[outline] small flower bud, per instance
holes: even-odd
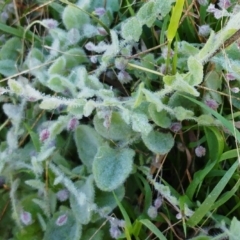
[[[240,90],[238,87],[233,87],[235,88],[231,88],[231,91],[234,93],[238,93]]]
[[[56,20],[52,19],[43,19],[42,22],[48,29],[54,29],[58,26],[58,22]]]
[[[69,191],[66,189],[61,189],[63,190],[59,190],[56,195],[58,200],[61,202],[66,201],[69,197]]]
[[[112,238],[116,239],[120,238],[119,237],[122,233],[118,227],[112,226],[111,225],[109,232],[110,230],[110,234]]]
[[[221,9],[226,9],[230,7],[231,5],[231,4],[230,0],[219,0],[218,5]]]
[[[104,28],[100,27],[98,29],[99,34],[103,36],[106,36],[108,34],[106,30]]]
[[[85,48],[89,51],[93,51],[95,47],[95,46],[92,42],[88,42],[85,46]]]
[[[116,58],[115,61],[115,67],[118,69],[123,71],[123,69],[124,71],[126,67],[128,62],[127,59],[120,57],[122,58]]]
[[[206,152],[206,149],[204,147],[200,146],[199,145],[196,149],[195,147],[195,153],[197,157],[201,157],[205,156]]]
[[[49,138],[50,134],[49,130],[47,129],[43,129],[40,133],[40,141],[43,142]]]
[[[175,122],[171,124],[170,129],[174,132],[176,133],[180,131],[182,127],[182,126],[181,122]]]
[[[20,218],[23,224],[27,226],[31,224],[32,222],[32,217],[31,213],[24,211],[22,213],[21,211]]]
[[[79,122],[77,118],[73,118],[68,122],[67,129],[69,131],[74,131],[77,127],[79,124]]]
[[[148,216],[153,219],[155,219],[156,218],[158,214],[157,209],[155,206],[150,206],[147,212]]]
[[[233,73],[226,73],[225,76],[226,80],[231,81],[236,79]]]
[[[90,61],[95,64],[98,62],[98,59],[96,55],[92,55],[90,58]]]
[[[8,21],[9,16],[7,12],[2,12],[0,15],[1,22],[6,23],[7,19]]]
[[[200,36],[205,37],[206,37],[210,34],[211,30],[210,26],[206,24],[205,25],[199,26],[198,33]]]
[[[161,197],[157,197],[159,198],[156,198],[154,202],[154,207],[155,205],[156,209],[160,208],[163,202]]]
[[[205,101],[206,105],[214,110],[218,110],[217,109],[219,105],[216,101],[212,99],[209,99]]]
[[[179,213],[177,215],[176,213],[176,217],[178,220],[182,219],[182,215],[183,214]]]
[[[208,0],[197,0],[200,5],[205,6],[208,4]]]
[[[101,7],[97,8],[96,8],[94,12],[95,14],[96,15],[100,17],[104,15],[106,11],[105,8]]]
[[[125,71],[120,71],[117,76],[119,81],[123,84],[128,83],[131,81],[132,81],[132,77]]]
[[[67,222],[68,216],[66,214],[62,214],[64,215],[59,216],[57,220],[56,221],[56,225],[61,226],[62,226]]]

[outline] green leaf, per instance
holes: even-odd
[[[87,23],[90,23],[90,19],[88,15],[76,7],[69,5],[64,9],[62,16],[62,19],[63,23],[65,26],[67,30],[69,30],[73,28],[80,29],[81,27],[82,26]]]
[[[177,32],[178,27],[182,13],[184,4],[184,0],[177,0],[175,6],[173,8],[171,17],[167,32],[167,39],[169,43],[171,43],[175,36]]]
[[[144,225],[153,233],[157,236],[159,240],[167,240],[167,239],[163,234],[152,222],[147,219],[142,219],[138,221],[140,222]]]
[[[75,183],[76,187],[77,187],[78,191],[85,195],[85,203],[81,205],[78,202],[75,196],[73,195],[71,195],[70,200],[71,209],[74,209],[74,212],[73,212],[78,222],[82,224],[87,224],[90,222],[92,214],[94,200],[95,194],[94,187],[93,182],[94,184],[94,180],[92,175],[91,175],[85,180],[87,181],[79,181]]]
[[[157,111],[157,108],[155,104],[150,103],[148,109],[149,114],[151,118],[154,122],[154,123],[163,128],[169,128],[171,124],[171,120],[168,115],[167,111],[163,110],[161,111]]]
[[[182,121],[188,119],[192,119],[194,116],[194,112],[191,111],[183,108],[184,107],[176,107],[174,108],[175,118],[176,116],[177,120]]]
[[[146,2],[139,10],[136,16],[142,25],[146,24],[150,28],[156,19],[157,14],[156,3],[152,1],[148,1],[150,2]]]
[[[192,80],[190,85],[193,86],[199,85],[202,82],[203,78],[203,65],[198,61],[196,57],[190,56],[188,59],[188,67],[189,71],[192,75],[193,82]]]
[[[133,112],[131,115],[132,127],[133,130],[137,132],[141,132],[142,134],[147,135],[152,129],[152,128],[151,124],[149,124],[147,115],[140,113]]]
[[[107,129],[104,125],[104,119],[99,118],[97,115],[95,115],[94,120],[94,126],[97,132],[104,137],[108,139],[117,140],[123,140],[128,138],[132,134],[131,127],[128,125],[126,123],[121,117],[121,115],[117,112],[112,112],[112,114],[110,120],[110,125]]]
[[[133,159],[135,153],[132,149],[126,148],[118,150],[119,149],[113,149],[106,145],[107,146],[100,147],[94,159],[93,164],[93,171],[94,177],[96,184],[101,190],[106,191],[112,191],[119,187],[126,179],[132,171]]]
[[[141,82],[138,87],[138,89],[134,97],[135,99],[135,101],[133,107],[134,108],[138,107],[142,102],[143,100],[143,96],[142,89],[144,88],[144,84],[145,83]]]
[[[8,81],[8,85],[11,91],[16,94],[19,95],[23,94],[24,90],[22,85],[18,82],[16,80],[10,79]]]
[[[65,209],[55,213],[48,223],[47,226],[46,232],[45,232],[43,240],[57,240],[61,239],[70,240],[79,240],[81,237],[81,226],[76,220],[72,212],[73,211],[67,210],[69,209]],[[66,223],[59,227],[56,223],[60,216],[64,216],[62,215],[66,215],[67,219],[66,218]]]
[[[21,39],[17,37],[13,37],[8,40],[7,41],[1,48],[0,53],[0,58],[1,60],[5,60],[9,59],[10,60],[14,60],[14,61],[20,56],[22,48],[22,43]]]
[[[5,75],[3,76],[9,77],[17,73],[18,71],[17,72],[17,67],[16,63],[17,64],[15,60],[11,60],[8,59],[4,60],[0,60],[0,74]]]
[[[62,56],[62,57],[57,58],[54,62],[50,67],[48,70],[48,72],[50,75],[53,74],[63,74],[66,70],[66,58]]]
[[[229,236],[229,240],[238,240],[239,238],[239,237],[240,221],[235,217],[234,216],[231,222],[230,229],[229,229],[230,231]]]
[[[126,22],[122,24],[121,31],[122,37],[126,40],[131,41],[135,41],[135,42],[139,41],[139,39],[142,33],[142,26],[137,17],[130,17],[132,18],[128,18]]]
[[[198,207],[194,213],[189,219],[187,223],[189,226],[193,227],[197,225],[209,211],[215,202],[226,186],[229,181],[236,170],[239,164],[238,165],[238,161],[236,161],[232,166],[224,175],[211,192],[207,196],[203,203]]]
[[[74,134],[74,139],[76,144],[78,155],[80,159],[83,163],[85,165],[90,169],[92,168],[92,164],[99,147],[103,144],[103,140],[99,134],[91,127],[87,125],[79,125],[75,131]]]
[[[215,160],[219,161],[224,149],[225,138],[217,127],[204,127],[204,131],[207,139],[210,158],[212,161],[216,161]]]
[[[151,131],[148,135],[142,135],[142,138],[144,143],[148,148],[148,149],[157,154],[163,155],[169,152],[173,146],[174,144],[174,140],[171,134],[169,133],[163,133],[155,131]]]

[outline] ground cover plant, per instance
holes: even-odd
[[[0,239],[45,239],[97,240],[106,239],[193,239],[197,240],[218,239],[239,239],[240,230],[239,189],[239,117],[240,100],[239,96],[240,6],[237,1],[179,0],[134,0],[24,1],[7,1],[0,1],[0,76],[1,109],[0,142]]]

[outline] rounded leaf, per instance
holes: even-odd
[[[174,144],[174,140],[171,134],[169,133],[161,133],[156,131],[152,131],[147,135],[142,135],[142,137],[143,141],[148,148],[148,149],[157,154],[163,155],[169,152],[170,151]]]
[[[141,24],[138,19],[137,17],[133,17],[131,18],[130,18],[122,25],[121,32],[123,38],[129,41],[139,41],[139,39],[142,33],[142,28]]]
[[[112,191],[119,187],[126,179],[129,175],[132,170],[133,159],[135,152],[131,149],[126,148],[119,150],[110,148],[109,146],[104,146],[99,149],[96,155],[93,162],[93,173],[96,184],[101,190],[106,191]]]
[[[112,112],[112,115],[110,116],[105,116],[108,118],[109,124],[107,124],[108,126],[106,127],[106,121],[105,119],[101,119],[96,115],[95,114],[94,121],[94,126],[97,132],[104,137],[108,139],[116,140],[120,140],[127,139],[130,135],[132,133],[130,125],[126,124],[126,122],[122,119],[120,114],[117,112]]]

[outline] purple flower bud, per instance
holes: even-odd
[[[230,7],[231,5],[231,4],[230,0],[221,0],[218,2],[218,6],[222,9],[226,9]]]
[[[208,0],[197,0],[200,5],[206,6],[208,4]]]
[[[103,36],[106,36],[108,34],[104,28],[100,27],[98,29],[99,34]]]
[[[183,214],[179,213],[177,215],[176,213],[176,217],[178,220],[182,219],[182,215]]]
[[[233,87],[235,88],[231,88],[231,91],[234,93],[238,93],[240,90],[238,87]]]
[[[32,217],[31,213],[24,211],[22,213],[21,211],[20,218],[23,224],[27,226],[31,224],[32,222]]]
[[[117,76],[119,81],[123,84],[128,83],[131,81],[132,81],[132,77],[125,71],[120,71]]]
[[[211,30],[210,26],[206,24],[205,25],[199,26],[198,33],[200,36],[205,37],[206,37],[210,34]]]
[[[88,42],[85,46],[85,48],[89,51],[93,51],[95,47],[95,46],[92,42]]]
[[[43,129],[40,133],[40,141],[43,142],[49,138],[50,134],[49,130],[47,129]]]
[[[74,131],[79,124],[78,119],[77,118],[73,118],[68,122],[67,129],[69,131]]]
[[[6,22],[9,17],[8,13],[6,12],[2,12],[0,16],[1,21],[4,23],[6,23]]]
[[[200,146],[199,145],[196,149],[195,147],[195,153],[197,157],[201,157],[205,156],[206,152],[206,149],[204,147]]]
[[[174,132],[176,133],[180,131],[182,127],[182,126],[181,122],[175,122],[171,124],[170,129]]]
[[[148,216],[153,219],[157,217],[158,214],[157,209],[155,206],[150,206],[147,212]]]
[[[66,223],[68,218],[67,214],[62,214],[64,215],[59,216],[55,223],[57,224],[55,225],[62,226]]]
[[[118,69],[123,71],[123,69],[124,71],[126,67],[128,62],[127,59],[120,57],[122,58],[116,58],[115,61],[115,67]]]
[[[214,110],[218,110],[217,109],[219,105],[216,101],[212,99],[209,99],[205,101],[206,105]]]
[[[66,201],[69,197],[69,191],[66,189],[61,189],[63,190],[59,190],[56,195],[58,200],[61,202]]]
[[[124,228],[126,223],[125,222],[124,220],[119,220],[118,225],[119,227]]]
[[[236,79],[233,73],[227,73],[226,72],[225,77],[228,81],[231,81]]]
[[[90,58],[90,61],[95,64],[97,63],[98,59],[96,55],[92,55]]]
[[[161,197],[159,197],[155,199],[154,204],[154,205],[156,209],[160,208],[163,202]]]
[[[106,11],[105,8],[101,7],[97,8],[96,8],[94,12],[96,15],[100,17],[104,15]]]
[[[208,7],[207,10],[207,12],[212,13],[214,13],[216,10],[215,6],[213,6],[215,5],[211,3]]]
[[[110,233],[111,237],[115,239],[119,238],[119,237],[122,233],[118,227],[112,226],[111,225],[109,232],[110,230]]]
[[[48,29],[54,29],[58,26],[58,22],[56,20],[52,19],[43,19],[42,22]]]

